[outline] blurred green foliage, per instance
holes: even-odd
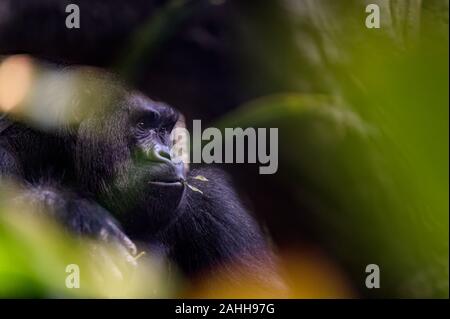
[[[2,196],[0,210],[0,298],[12,298],[29,297],[40,298],[46,297],[59,298],[159,298],[173,296],[176,281],[167,282],[167,266],[152,259],[152,256],[145,255],[136,260],[138,266],[132,266],[125,261],[123,256],[114,245],[92,239],[81,239],[70,236],[51,220],[40,214],[36,214],[32,207],[19,205]],[[70,280],[72,272],[66,267],[70,265],[78,265],[80,288],[71,288],[66,285],[66,280]],[[10,199],[14,197],[13,193],[8,192]]]
[[[421,6],[421,1],[378,1],[384,15],[381,29],[365,29],[364,1],[285,1],[289,9],[291,40],[285,35],[281,48],[269,44],[266,51],[255,60],[275,67],[276,74],[264,82],[267,87],[281,79],[289,84],[293,93],[281,94],[259,99],[233,112],[218,123],[222,127],[278,127],[280,131],[280,165],[279,183],[299,201],[299,207],[309,206],[314,214],[314,225],[322,240],[348,268],[356,281],[362,285],[365,278],[364,267],[374,262],[381,268],[381,289],[371,292],[374,296],[393,297],[448,297],[449,217],[448,212],[448,5],[437,6],[441,11],[423,10],[425,6],[435,8],[431,3]],[[321,96],[302,93],[311,91],[325,93]],[[257,15],[251,25],[260,27]]]

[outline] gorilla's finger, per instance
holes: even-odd
[[[120,260],[124,260],[125,262],[123,266],[125,267],[127,266],[131,266],[136,267],[137,265],[137,263],[135,259],[124,246],[120,243],[116,242],[114,245],[114,249],[118,252],[119,256],[123,258]]]
[[[137,254],[137,250],[136,246],[123,232],[118,226],[111,221],[106,222],[108,223],[109,229],[103,229],[102,228],[100,236],[101,234],[102,240],[107,241],[108,241],[112,239],[118,242],[125,247],[132,256],[136,255]]]
[[[137,250],[136,246],[124,233],[120,232],[119,234],[118,232],[118,237],[121,244],[130,252],[131,256],[135,256],[137,254]],[[133,259],[134,261],[134,258]]]
[[[94,258],[98,263],[101,269],[108,269],[108,275],[110,275],[116,280],[123,281],[124,277],[122,272],[116,262],[111,256],[109,251],[101,245],[95,243],[91,245],[91,253],[94,257]],[[104,279],[106,277],[103,275]]]

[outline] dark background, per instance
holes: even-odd
[[[391,18],[380,33],[363,28],[365,0],[269,1],[222,1],[76,0],[0,0],[0,55],[26,53],[54,63],[93,65],[111,70],[152,98],[167,102],[185,114],[188,125],[195,119],[201,119],[204,126],[215,123],[247,102],[276,93],[321,94],[340,97],[351,106],[351,111],[385,134],[381,139],[361,136],[356,132],[343,132],[341,109],[336,117],[306,116],[278,118],[276,113],[272,115],[280,130],[280,166],[276,175],[259,175],[256,165],[233,165],[225,167],[232,175],[243,198],[270,234],[280,251],[316,247],[350,278],[357,296],[448,296],[448,0],[373,1],[387,3],[383,10]],[[382,261],[386,276],[380,292],[369,291],[363,286],[365,264]],[[66,29],[64,8],[70,3],[79,4],[81,13],[81,29]],[[422,38],[419,46],[409,42],[416,37]],[[409,288],[396,287],[405,281]],[[417,31],[418,19],[422,29]]]

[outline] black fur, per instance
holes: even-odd
[[[210,270],[226,263],[235,262],[243,266],[248,265],[256,271],[263,264],[269,265],[271,261],[265,241],[257,223],[245,209],[232,187],[228,176],[218,169],[194,169],[188,178],[187,182],[203,192],[187,192],[184,205],[181,209],[178,220],[161,235],[162,241],[171,247],[170,255],[184,271],[190,274],[194,274],[200,270]],[[192,178],[199,175],[206,177],[208,181],[202,181]]]
[[[155,102],[135,92],[124,88],[115,98],[113,104],[109,99],[107,105],[85,113],[77,126],[62,126],[56,130],[45,132],[16,121],[10,121],[0,133],[0,176],[16,179],[24,190],[17,199],[34,204],[40,211],[47,212],[73,233],[103,238],[120,243],[128,249],[134,250],[129,239],[143,243],[150,247],[159,247],[190,278],[195,278],[207,272],[222,271],[234,263],[264,281],[263,277],[274,278],[275,270],[271,253],[258,224],[243,206],[226,175],[218,169],[193,169],[186,177],[187,183],[202,191],[195,192],[184,183],[162,187],[152,184],[153,181],[178,181],[181,177],[180,168],[165,157],[164,153],[155,151],[157,147],[170,147],[169,135],[178,117],[178,113],[165,104]],[[236,280],[237,274],[230,270],[225,276],[231,281]],[[206,177],[207,181],[195,179],[198,174]],[[144,123],[145,129],[141,130],[137,124]]]

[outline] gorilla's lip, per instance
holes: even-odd
[[[182,181],[180,180],[176,180],[174,181],[150,181],[149,184],[151,184],[161,186],[182,186],[184,185]]]

